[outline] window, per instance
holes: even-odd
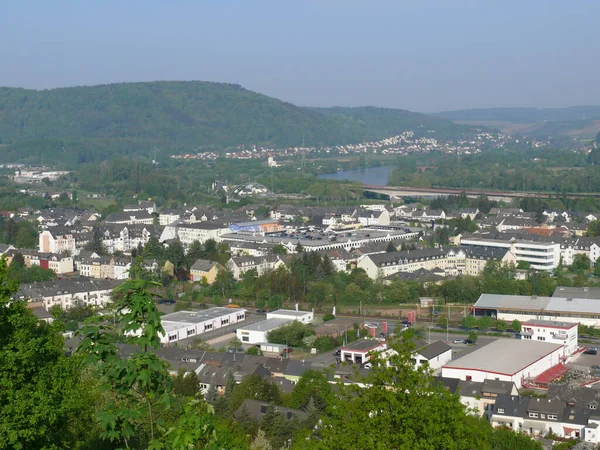
[[[545,341],[545,337],[541,336],[538,336],[537,339],[541,341]]]
[[[169,335],[169,341],[172,341],[177,340],[177,335],[175,334],[173,335]]]
[[[195,335],[195,329],[188,329],[187,332],[187,336],[190,336]]]
[[[501,414],[505,413],[504,412],[504,409],[502,408],[498,408],[497,412]]]
[[[249,342],[249,337],[247,336],[243,336],[242,339],[243,342]]]
[[[530,418],[538,418],[538,413],[534,413],[530,412],[529,415]]]
[[[547,418],[546,417],[545,414],[540,414],[540,418],[543,419]]]
[[[553,420],[557,420],[557,415],[553,415],[549,414],[547,416],[548,419]]]
[[[589,409],[592,410],[596,410],[597,408],[597,404],[593,403],[592,402],[589,406]]]
[[[466,381],[472,381],[472,376],[468,375],[466,377]]]

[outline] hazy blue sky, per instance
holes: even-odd
[[[519,106],[556,107],[600,103],[600,0],[291,0],[68,0],[0,0],[0,85],[38,88],[149,80],[203,80],[231,82],[300,105],[374,105],[428,112],[475,107]]]

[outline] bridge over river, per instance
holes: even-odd
[[[476,198],[482,195],[486,196],[491,200],[509,202],[514,198],[522,198],[526,197],[537,198],[547,198],[550,193],[546,192],[518,191],[503,191],[471,189],[449,188],[417,188],[402,186],[380,186],[363,184],[363,190],[385,195],[391,198],[410,197],[435,197],[451,195],[458,195],[464,192],[468,198]],[[568,198],[600,197],[600,192],[596,193],[570,193],[565,196]],[[551,195],[557,195],[553,191]]]

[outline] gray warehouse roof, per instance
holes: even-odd
[[[270,315],[273,314],[285,315],[290,316],[301,317],[307,314],[310,314],[310,311],[300,311],[283,309],[280,309],[266,313]]]
[[[508,375],[512,375],[524,369],[543,357],[562,347],[562,345],[545,342],[527,340],[507,339],[498,339],[479,349],[445,365],[443,368],[469,369]]]
[[[215,319],[238,312],[245,312],[245,309],[230,308],[222,307],[217,307],[204,310],[190,311],[180,311],[168,314],[161,317],[162,322],[196,323],[202,322]]]
[[[561,297],[549,297],[527,296],[512,295],[492,294],[482,294],[474,306],[475,308],[488,309],[509,309],[534,311],[565,312],[585,313],[600,314],[600,303],[596,300],[583,298]]]
[[[278,328],[288,323],[293,322],[289,319],[277,318],[272,318],[259,322],[255,323],[239,328],[239,330],[250,331],[260,331],[267,332]]]

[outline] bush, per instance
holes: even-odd
[[[332,313],[328,313],[323,316],[323,322],[325,322],[330,321],[335,319],[335,317]]]
[[[246,352],[249,356],[250,355],[260,356],[262,353],[258,347],[254,346],[250,347],[249,347]]]

